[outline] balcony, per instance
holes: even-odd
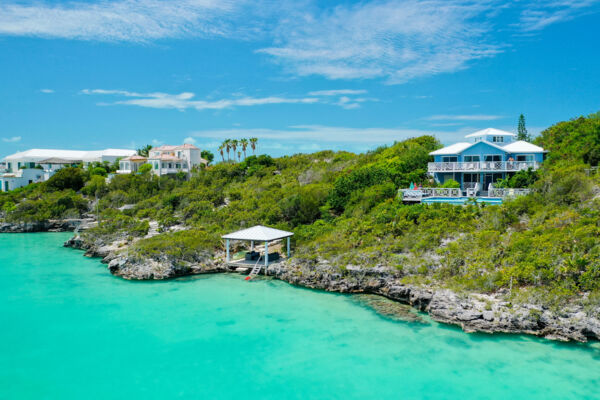
[[[538,162],[510,161],[488,161],[486,162],[438,162],[428,163],[428,172],[432,173],[457,172],[513,172],[530,169],[537,170],[542,164]]]

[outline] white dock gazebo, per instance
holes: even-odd
[[[293,236],[293,233],[259,225],[253,227],[235,232],[222,236],[222,238],[226,240],[226,262],[229,264],[258,264],[252,261],[248,262],[244,259],[240,260],[231,261],[230,254],[230,241],[232,240],[249,241],[251,245],[251,250],[254,251],[254,246],[255,242],[264,242],[265,247],[264,254],[264,261],[265,271],[269,264],[268,244],[273,241],[287,238],[287,257],[290,258],[290,237]]]

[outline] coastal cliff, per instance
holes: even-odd
[[[459,326],[466,332],[531,334],[553,340],[586,342],[590,340],[600,340],[600,320],[587,312],[579,305],[568,305],[558,310],[553,310],[533,304],[513,304],[505,299],[506,292],[492,295],[471,293],[457,293],[448,289],[431,285],[422,286],[404,283],[398,270],[384,267],[366,268],[350,265],[341,271],[324,260],[311,261],[298,259],[291,260],[269,266],[267,275],[298,286],[332,292],[376,294],[412,306],[428,315],[435,321]],[[231,272],[223,261],[223,254],[208,255],[198,262],[191,263],[167,257],[160,260],[127,257],[126,245],[122,240],[95,246],[77,236],[65,242],[65,246],[87,251],[86,256],[101,257],[111,274],[130,280],[159,280],[197,274]]]

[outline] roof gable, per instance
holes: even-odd
[[[508,152],[504,148],[490,142],[484,141],[480,141],[472,143],[461,142],[448,146],[430,153],[428,155],[455,155],[463,153],[465,150],[469,149],[478,145],[487,145],[493,147],[502,151],[503,152]]]

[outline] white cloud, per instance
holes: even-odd
[[[314,96],[328,96],[349,95],[364,94],[368,92],[365,90],[340,89],[337,90],[329,90],[313,91],[308,93],[309,95]]]
[[[554,0],[556,1],[535,2],[527,5],[521,13],[519,23],[515,24],[524,32],[532,32],[539,31],[551,25],[570,20],[590,11],[589,8],[600,3],[600,0]]]
[[[191,144],[195,145],[197,143],[195,138],[191,137],[186,137],[183,142],[183,143],[187,144]]]
[[[49,94],[54,93],[54,90],[50,89],[40,89],[41,94],[42,93]]]
[[[84,89],[79,93],[89,95],[118,96],[126,99],[110,102],[103,102],[99,105],[128,105],[151,108],[164,109],[176,109],[182,111],[186,109],[207,110],[217,110],[238,107],[245,107],[274,104],[326,104],[339,106],[346,109],[351,109],[359,107],[361,103],[379,100],[372,98],[341,96],[335,100],[329,100],[330,95],[301,97],[291,97],[275,96],[257,97],[243,96],[214,100],[197,100],[194,93],[188,92],[173,94],[158,92],[144,93],[121,90],[91,89]],[[354,91],[363,93],[366,91]]]
[[[503,116],[495,115],[488,115],[476,114],[474,115],[434,115],[426,118],[427,120],[436,121],[488,121],[497,120],[503,118]]]
[[[22,138],[21,136],[13,136],[15,137],[6,138],[2,138],[2,141],[8,143],[13,143],[20,142]]]
[[[316,74],[332,79],[346,79],[383,77],[390,83],[403,83],[414,78],[459,70],[467,67],[469,61],[495,55],[500,51],[500,46],[488,43],[486,35],[489,28],[486,24],[475,22],[476,18],[491,10],[490,2],[472,2],[460,0],[433,0],[427,1],[402,0],[398,1],[385,1],[363,2],[352,5],[342,5],[316,13],[305,13],[294,20],[286,19],[276,32],[279,44],[258,51],[272,56],[274,60],[282,64],[291,72],[302,76]]]
[[[295,126],[291,126],[287,129],[232,129],[210,130],[197,131],[192,133],[192,137],[197,137],[215,139],[222,139],[230,137],[255,137],[268,141],[279,141],[283,140],[308,142],[313,141],[317,143],[333,143],[337,142],[350,143],[374,144],[391,143],[397,140],[402,140],[411,137],[433,134],[431,131],[427,131],[414,129],[390,128],[379,128],[375,127],[362,129],[360,128],[338,127],[315,125],[299,125]]]
[[[26,4],[20,1],[8,1],[0,5],[0,34],[88,40],[141,42],[158,39],[195,36],[202,37],[227,36],[234,32],[242,34],[232,23],[236,13],[243,5],[243,1],[223,0],[180,0],[176,1],[148,0],[102,0],[94,3],[78,1],[66,2],[59,4],[38,1]]]
[[[163,144],[164,142],[157,139],[153,139],[152,141],[152,145],[155,146],[159,146]]]

